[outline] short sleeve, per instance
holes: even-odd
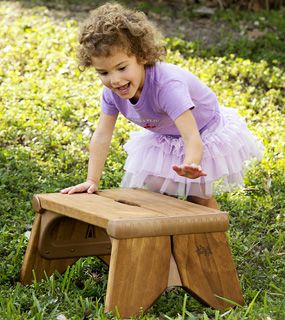
[[[193,102],[186,84],[181,81],[174,80],[176,81],[170,81],[164,85],[161,89],[158,96],[159,104],[163,111],[167,113],[170,118],[174,121],[183,113],[189,109],[192,109],[196,107]]]
[[[116,106],[108,89],[104,87],[102,96],[101,101],[101,108],[103,112],[104,113],[110,115],[117,115],[119,112]]]

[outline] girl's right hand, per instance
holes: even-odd
[[[201,166],[194,163],[190,164],[183,164],[179,166],[180,165],[173,165],[172,168],[178,175],[183,176],[187,178],[194,179],[204,176],[207,176],[207,173],[202,170]]]
[[[66,194],[81,193],[86,192],[90,194],[94,193],[98,191],[98,187],[96,183],[95,182],[91,180],[87,180],[86,182],[73,186],[63,189],[60,191],[62,194]]]

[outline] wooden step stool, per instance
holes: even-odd
[[[33,199],[33,205],[36,215],[21,272],[21,283],[31,283],[34,277],[33,270],[38,281],[56,270],[62,273],[81,256],[98,256],[109,264],[109,271],[105,307],[105,311],[113,311],[117,308],[122,318],[139,314],[142,309],[146,311],[168,286],[181,286],[201,301],[216,309],[223,309],[235,304],[243,304],[243,299],[235,267],[228,244],[225,232],[228,228],[228,217],[226,213],[167,196],[140,189],[112,189],[101,191],[97,194],[81,194],[65,195],[57,193],[35,195]]]

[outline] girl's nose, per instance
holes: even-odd
[[[112,76],[111,79],[111,85],[115,86],[119,84],[120,82],[120,78],[117,76]]]

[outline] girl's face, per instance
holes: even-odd
[[[92,63],[96,70],[102,82],[105,86],[109,88],[120,97],[124,99],[130,99],[133,104],[137,102],[140,96],[143,87],[145,76],[145,63],[139,63],[135,55],[129,55],[122,49],[115,47],[112,55],[106,57],[102,56],[92,57]]]

